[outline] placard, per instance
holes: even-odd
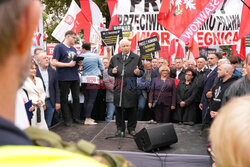
[[[161,50],[159,43],[158,37],[156,36],[152,36],[154,37],[148,38],[144,40],[139,41],[138,44],[140,50],[140,54],[143,55],[147,55],[145,54],[150,53]]]
[[[106,45],[104,44],[103,40],[102,42],[102,46],[106,46],[107,45],[108,46],[116,45],[117,37],[119,34],[119,41],[123,38],[122,31],[121,29],[117,30],[107,31],[102,31],[101,34],[102,39],[105,41]]]

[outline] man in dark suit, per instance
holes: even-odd
[[[153,58],[152,61],[152,67],[151,78],[159,77],[160,76],[158,64],[158,59],[157,58]]]
[[[122,52],[112,57],[108,70],[108,74],[115,77],[114,94],[114,103],[116,107],[116,120],[117,130],[116,135],[124,137],[125,133],[125,119],[124,114],[127,114],[128,121],[127,128],[130,135],[135,136],[135,131],[137,120],[136,122],[137,101],[138,103],[137,94],[137,86],[136,82],[137,78],[143,76],[144,70],[140,57],[132,52],[131,51],[131,46],[129,41],[123,38],[120,42],[119,48]]]
[[[199,106],[199,104],[200,104],[203,91],[204,85],[204,76],[207,70],[206,66],[206,62],[207,58],[202,56],[199,57],[195,59],[197,59],[197,66],[196,71],[197,75],[195,79],[195,81],[197,85],[197,93],[194,101],[196,104],[196,111],[197,111],[196,113],[197,123],[201,123],[202,121],[202,111]]]
[[[58,81],[56,75],[56,71],[52,68],[50,66],[48,57],[45,52],[43,52],[38,55],[37,54],[37,58],[38,66],[36,75],[42,79],[44,87],[46,94],[45,104],[46,106],[45,115],[45,119],[48,127],[51,127],[51,123],[53,118],[55,108],[57,110],[61,109],[60,108],[60,101],[59,90]]]
[[[182,58],[181,57],[177,57],[175,60],[176,70],[176,78],[180,80],[181,82],[185,80],[185,75],[184,62]]]
[[[202,111],[202,122],[208,123],[210,119],[210,117],[209,113],[205,114],[208,106],[208,99],[206,95],[212,88],[214,84],[214,82],[217,77],[217,70],[218,70],[217,66],[218,60],[222,58],[221,54],[219,53],[212,53],[208,55],[208,62],[209,68],[206,72],[204,76],[204,88],[203,90],[201,102],[199,106]]]

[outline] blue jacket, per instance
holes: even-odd
[[[105,70],[104,69],[103,63],[102,63],[101,59],[98,54],[90,52],[91,51],[86,51],[85,53],[81,54],[81,57],[84,57],[83,64],[83,71],[82,76],[97,76],[101,75],[101,71]]]
[[[13,124],[10,122],[0,117],[0,137],[1,135],[0,142],[0,146],[7,145],[33,145],[32,141],[31,141],[25,133]]]

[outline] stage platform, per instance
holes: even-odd
[[[76,142],[82,139],[89,141],[97,146],[97,150],[117,151],[136,152],[144,152],[139,150],[134,140],[135,139],[122,138],[121,143],[120,142],[120,138],[110,139],[105,139],[106,137],[115,135],[116,130],[116,126],[114,121],[108,123],[104,122],[100,122],[96,125],[85,125],[73,124],[72,127],[67,127],[62,124],[58,125],[50,129],[60,135],[65,141],[71,141]],[[178,139],[178,143],[173,144],[169,147],[162,148],[158,151],[159,153],[174,154],[202,155],[208,156],[206,149],[207,139],[207,131],[200,137],[200,131],[201,125],[197,124],[193,126],[185,125],[174,124],[174,127],[177,134]],[[142,121],[137,124],[136,132],[139,132],[142,128],[152,126],[156,126],[160,124],[150,124],[147,122]],[[126,132],[126,136],[130,136],[127,131]],[[122,146],[118,149],[119,144]]]
[[[105,139],[106,137],[115,135],[116,130],[116,126],[114,121],[108,123],[104,122],[100,122],[96,125],[85,125],[73,124],[72,127],[67,127],[62,124],[58,125],[50,129],[60,135],[65,141],[71,141],[76,142],[82,139],[89,141],[97,146],[97,151],[105,151],[124,156],[126,159],[130,161],[138,167],[211,167],[211,159],[208,155],[206,150],[207,138],[207,132],[200,136],[201,125],[199,124],[193,126],[174,124],[174,127],[177,134],[178,139],[178,143],[173,144],[169,147],[162,148],[156,152],[152,153],[146,153],[138,149],[134,139],[125,138]],[[150,124],[147,122],[138,122],[136,132],[139,132],[142,128],[152,126],[157,126],[160,124]],[[127,131],[125,136],[130,136]],[[121,148],[117,149],[120,144]]]

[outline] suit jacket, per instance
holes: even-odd
[[[159,98],[157,102],[157,104],[161,104],[162,103],[169,106],[176,106],[176,87],[174,79],[173,79],[169,77],[166,79],[165,83],[162,81],[160,77],[156,77],[158,78],[154,78],[152,82],[150,91],[149,96],[148,102],[151,103],[153,103],[153,100],[157,100],[157,99],[159,95]],[[165,87],[164,88],[161,92],[162,87],[164,83]],[[161,93],[160,95],[160,91]]]
[[[56,77],[56,72],[53,68],[52,69],[49,65],[47,71],[48,69],[49,84],[49,88],[50,100],[53,106],[55,106],[55,103],[60,103],[59,89],[57,75]],[[37,68],[36,76],[42,79],[44,88],[44,90],[46,90],[44,82],[42,76],[38,67]]]
[[[207,107],[207,100],[206,95],[208,91],[212,90],[213,85],[214,87],[214,82],[217,77],[217,75],[218,67],[216,67],[213,71],[212,70],[210,74],[208,69],[208,72],[207,70],[204,76],[204,87],[202,95],[201,104],[203,104],[203,111],[205,111]]]
[[[152,79],[158,77],[160,77],[159,68],[153,69],[152,67],[151,77]]]
[[[108,70],[108,74],[111,76],[115,77],[114,92],[114,103],[116,106],[120,106],[120,102],[121,84],[123,68],[123,63],[124,65],[124,74],[122,98],[122,107],[128,108],[137,107],[137,77],[141,77],[144,73],[144,69],[142,64],[141,59],[139,56],[132,52],[130,52],[128,59],[124,61],[123,58],[122,53],[120,53],[116,55],[111,58],[110,63]],[[134,71],[138,65],[140,72],[139,76],[135,75]],[[113,74],[112,71],[114,67],[115,67],[118,66],[118,69],[117,74]]]

